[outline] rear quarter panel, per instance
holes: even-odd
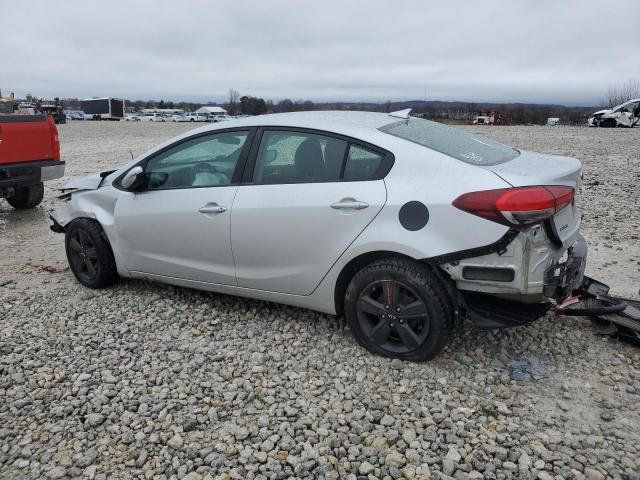
[[[451,205],[452,201],[463,193],[474,191],[508,187],[507,183],[492,172],[473,166],[428,149],[393,137],[379,141],[372,137],[367,140],[391,151],[395,156],[394,166],[384,180],[387,188],[387,202],[372,222],[354,241],[338,260],[309,299],[308,307],[329,313],[335,313],[334,306],[335,285],[342,270],[353,259],[364,254],[377,251],[388,251],[405,255],[415,259],[423,259],[467,249],[488,245],[497,241],[508,231],[507,227],[461,211]],[[429,220],[421,230],[409,231],[402,226],[399,219],[399,213],[402,206],[411,201],[418,201],[424,204],[429,212]]]
[[[385,179],[387,190],[387,202],[381,212],[355,242],[348,253],[356,255],[368,250],[391,250],[417,258],[426,258],[490,244],[498,240],[509,228],[480,218],[457,209],[450,204],[460,195],[467,192],[508,187],[507,183],[493,173],[457,160],[440,153],[401,140],[392,150],[396,158],[394,166]],[[421,230],[409,231],[400,224],[399,215],[401,207],[410,201],[418,201],[427,207],[429,214],[428,222]]]

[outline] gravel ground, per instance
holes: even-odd
[[[55,203],[53,188],[64,182],[60,181],[48,185],[44,205],[30,212],[13,212],[6,203],[0,203],[0,380],[0,478],[247,479],[261,478],[476,479],[640,478],[640,416],[637,406],[640,381],[638,347],[596,335],[588,320],[550,317],[524,328],[490,334],[464,333],[436,360],[422,365],[377,358],[358,347],[338,319],[306,310],[124,279],[114,288],[94,292],[79,286],[66,267],[62,237],[49,232],[46,216]],[[581,128],[495,127],[476,129],[518,147],[576,156],[585,164],[585,186],[579,200],[585,214],[583,231],[591,246],[590,271],[622,295],[638,298],[640,260],[638,195],[640,130],[605,130]],[[161,141],[192,127],[185,124],[74,123],[59,127],[69,177],[116,166]],[[542,360],[537,381],[514,381],[510,375],[511,359]]]

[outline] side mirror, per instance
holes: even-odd
[[[142,183],[144,180],[144,172],[141,166],[136,166],[129,170],[123,178],[122,177],[121,183],[122,187],[128,190],[134,190],[142,185]]]

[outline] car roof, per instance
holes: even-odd
[[[398,118],[392,117],[386,113],[351,111],[305,111],[262,115],[235,119],[219,124],[202,127],[201,131],[232,128],[237,127],[271,126],[316,129],[352,136],[357,136],[365,131],[370,132],[388,124],[397,122]]]

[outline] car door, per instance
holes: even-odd
[[[259,132],[260,142],[256,141],[245,172],[245,182],[239,188],[233,204],[231,234],[238,286],[255,289],[299,295],[308,295],[315,289],[337,259],[380,211],[386,200],[386,189],[382,178],[393,161],[393,156],[372,146],[363,147],[347,139],[313,131],[273,129],[264,129]]]
[[[231,130],[194,136],[159,152],[143,163],[147,183],[141,191],[127,192],[116,202],[114,218],[117,235],[118,248],[128,269],[133,272],[171,277],[201,282],[229,285],[236,285],[235,269],[230,242],[230,209],[239,184],[242,165],[248,151],[251,134],[250,130]]]

